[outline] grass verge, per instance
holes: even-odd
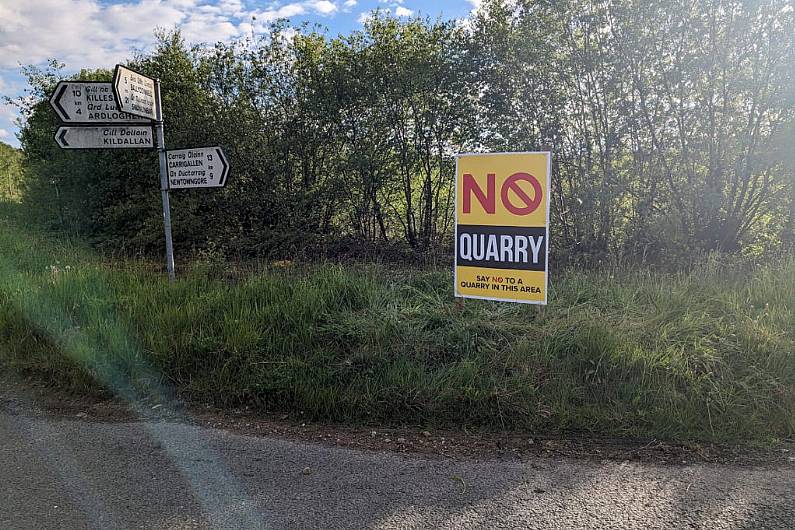
[[[42,236],[8,221],[0,221],[0,362],[8,369],[36,375],[80,391],[124,392],[153,385],[169,387],[196,400],[225,405],[248,405],[272,412],[303,412],[306,417],[333,421],[403,423],[632,437],[653,437],[671,441],[768,442],[794,436],[795,423],[795,260],[749,271],[736,269],[713,258],[687,273],[667,274],[623,270],[567,273],[553,276],[550,305],[543,310],[525,305],[453,299],[450,272],[394,271],[382,266],[316,266],[267,269],[233,281],[219,276],[211,265],[196,263],[172,286],[143,262],[100,262],[81,244]]]

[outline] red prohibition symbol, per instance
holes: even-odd
[[[541,185],[535,177],[527,173],[521,172],[517,172],[506,179],[501,188],[501,200],[505,208],[514,215],[528,215],[538,208],[542,199],[542,194]],[[534,197],[531,199],[519,185],[518,181],[525,181],[530,183],[534,191]],[[509,191],[512,191],[524,204],[524,206],[516,206],[509,200]]]

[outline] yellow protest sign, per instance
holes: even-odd
[[[548,268],[550,164],[550,152],[527,152],[523,153],[464,154],[457,156],[456,176],[455,296],[462,297],[526,303],[543,304],[547,303]]]

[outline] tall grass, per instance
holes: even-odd
[[[81,390],[119,391],[132,386],[164,385],[194,399],[228,405],[249,405],[265,411],[301,411],[308,417],[333,421],[410,423],[515,429],[548,433],[578,432],[674,440],[763,441],[793,437],[795,424],[795,260],[744,271],[714,257],[686,273],[666,274],[637,270],[570,271],[554,278],[548,308],[453,298],[449,271],[390,270],[384,266],[339,266],[273,267],[232,280],[216,273],[218,268],[197,262],[172,285],[143,261],[102,262],[78,243],[42,237],[13,224],[0,222],[0,364]]]

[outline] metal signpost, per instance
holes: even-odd
[[[60,126],[55,135],[55,140],[62,149],[133,148],[156,148],[159,156],[159,169],[169,281],[175,281],[175,270],[170,212],[169,188],[192,188],[221,187],[225,185],[229,171],[229,163],[220,147],[205,147],[167,151],[165,147],[163,115],[159,80],[150,78],[121,65],[116,65],[112,83],[84,81],[63,81],[58,84],[49,101],[58,118],[64,123],[88,124],[93,126]]]
[[[162,107],[160,92],[160,81],[145,76],[122,65],[117,65],[114,72],[113,84],[113,91],[119,109],[130,114],[154,120],[158,155],[165,238],[166,242],[166,256],[169,281],[175,281],[175,269],[170,211],[170,203],[168,182],[166,170],[164,130]]]
[[[162,115],[162,107],[160,91],[160,83],[159,79],[154,82],[156,105],[156,114],[157,118],[155,126],[157,138],[157,147],[159,162],[159,171],[163,212],[164,228],[166,243],[166,255],[169,280],[172,282],[175,280],[175,266],[173,250],[172,229],[171,224],[169,191],[166,164],[166,155],[164,135],[164,127]]]

